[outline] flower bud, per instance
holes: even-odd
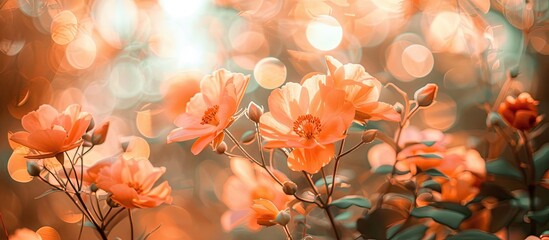
[[[287,225],[289,222],[291,218],[291,217],[288,211],[284,210],[278,213],[274,221],[279,224],[283,226]]]
[[[490,127],[498,126],[502,126],[502,119],[500,115],[498,113],[494,112],[490,112],[487,117],[486,122],[487,127],[492,128]]]
[[[400,114],[402,114],[404,106],[400,103],[396,102],[398,103],[395,103],[393,107],[396,112]]]
[[[90,190],[91,192],[95,192],[99,190],[97,189],[99,189],[95,183],[92,183],[90,186]]]
[[[227,149],[227,145],[224,141],[220,143],[215,150],[216,152],[216,153],[220,154],[224,154]]]
[[[109,124],[110,122],[106,121],[108,122],[103,122],[99,127],[95,129],[92,135],[91,140],[92,144],[97,145],[104,143],[109,129]]]
[[[252,121],[256,123],[259,123],[260,118],[264,111],[263,109],[264,108],[259,106],[252,101],[252,102],[249,103],[246,114],[248,118]]]
[[[90,122],[86,130],[86,132],[88,132],[92,130],[95,126],[95,122],[93,118],[91,118]]]
[[[362,137],[361,138],[363,143],[369,143],[375,140],[378,131],[370,129],[371,130],[367,130],[362,133]]]
[[[431,83],[430,83],[417,90],[414,95],[414,98],[419,106],[422,107],[426,107],[431,105],[436,97],[438,89],[438,85]]]
[[[27,171],[29,175],[35,177],[40,175],[41,170],[37,163],[33,161],[27,161]]]
[[[90,134],[84,134],[82,137],[82,139],[86,142],[91,142],[92,138]]]
[[[297,186],[294,182],[290,181],[286,181],[285,183],[284,181],[282,188],[284,193],[288,195],[294,195],[297,191]]]
[[[121,206],[113,200],[111,200],[113,199],[109,196],[106,201],[109,206],[115,208]]]

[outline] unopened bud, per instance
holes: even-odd
[[[95,183],[92,183],[90,186],[90,190],[91,192],[95,192],[99,190],[97,189],[99,189]]]
[[[490,112],[487,117],[486,122],[487,127],[502,126],[502,119],[500,115],[498,113],[494,112]]]
[[[112,199],[111,197],[108,197],[106,201],[109,206],[115,208],[121,206],[113,200]]]
[[[402,104],[397,102],[393,107],[396,112],[400,114],[402,114],[404,108]]]
[[[95,122],[93,118],[91,118],[90,122],[86,130],[86,132],[88,132],[92,130],[95,126]]]
[[[215,150],[216,152],[216,153],[220,154],[224,154],[227,149],[227,145],[224,141],[220,143]]]
[[[285,210],[283,210],[278,213],[274,221],[279,224],[283,226],[287,225],[291,219],[290,213]]]
[[[363,143],[369,143],[375,140],[378,131],[376,130],[374,130],[370,129],[372,130],[367,130],[362,133],[362,137],[361,138]]]
[[[90,134],[84,134],[82,137],[82,139],[86,142],[91,142],[92,138]]]
[[[259,123],[260,118],[262,115],[264,111],[262,107],[259,106],[252,101],[252,102],[249,103],[246,114],[248,118],[252,121],[256,123]]]
[[[103,122],[99,127],[95,129],[91,138],[91,140],[92,144],[97,145],[104,143],[109,129],[109,124],[110,122],[106,121],[108,122]]]
[[[285,183],[284,181],[282,188],[283,188],[283,192],[288,195],[294,195],[297,191],[297,186],[294,182],[290,181],[286,181]]]
[[[40,175],[41,170],[37,163],[33,161],[27,161],[27,171],[29,175],[35,177]]]
[[[422,107],[426,107],[431,105],[436,97],[438,89],[438,85],[431,83],[430,83],[417,90],[414,95],[414,98],[419,106]]]

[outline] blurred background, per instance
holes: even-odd
[[[166,136],[173,127],[173,119],[185,110],[185,104],[199,89],[200,78],[218,68],[252,75],[242,107],[252,101],[265,106],[270,91],[286,82],[298,82],[309,72],[327,73],[323,56],[330,55],[344,63],[358,63],[383,83],[393,82],[411,95],[416,89],[430,82],[440,85],[437,104],[414,117],[411,123],[419,128],[434,128],[450,133],[480,136],[485,132],[486,104],[493,104],[510,72],[517,74],[509,94],[527,91],[540,101],[540,113],[548,114],[549,68],[549,0],[465,0],[461,1],[419,0],[158,0],[0,0],[0,211],[9,232],[25,227],[35,230],[43,226],[52,226],[65,239],[73,239],[78,234],[81,217],[62,194],[33,199],[47,189],[46,185],[27,176],[24,162],[11,156],[12,151],[7,140],[7,132],[21,130],[20,117],[46,103],[61,110],[71,103],[81,103],[85,111],[92,113],[96,123],[110,121],[110,132],[106,143],[94,149],[84,161],[89,164],[121,152],[120,141],[130,141],[131,148],[148,156],[153,165],[168,168],[164,177],[173,188],[174,204],[160,208],[135,211],[136,232],[150,231],[161,226],[151,239],[258,239],[281,239],[285,234],[279,229],[269,228],[254,234],[240,227],[228,233],[222,228],[220,218],[228,208],[222,199],[224,183],[232,174],[226,157],[207,151],[197,156],[190,154],[191,142],[166,144]],[[355,179],[369,169],[364,149],[353,155],[343,168],[344,173]],[[244,118],[231,128],[238,137],[253,127]],[[123,220],[112,235],[127,238],[127,222]],[[390,104],[400,100],[392,91],[384,90],[382,99]],[[536,138],[536,147],[547,143],[549,135],[543,134]],[[91,230],[84,230],[85,239],[94,239]],[[283,163],[276,163],[291,177]]]

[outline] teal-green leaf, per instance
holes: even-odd
[[[548,169],[549,171],[549,144],[545,144],[536,152],[534,158],[535,172],[536,178],[537,180],[541,180],[544,174]]]
[[[429,169],[422,172],[432,177],[441,177],[448,178],[445,174],[437,170],[432,168],[433,169]]]
[[[418,224],[420,225],[413,226],[401,231],[401,232],[390,238],[393,240],[418,240],[422,239],[428,227],[422,224]]]
[[[56,189],[50,189],[46,191],[38,196],[34,198],[36,200],[44,197],[50,194],[57,192],[61,192],[60,190]]]
[[[421,185],[422,188],[428,188],[438,192],[441,192],[441,185],[437,182],[433,180],[426,180],[428,181],[424,181]]]
[[[507,160],[503,159],[496,159],[498,160],[491,161],[486,163],[486,170],[488,174],[503,176],[505,176],[520,180],[522,179],[522,176],[520,172],[510,163]]]
[[[392,172],[393,166],[391,165],[382,165],[375,169],[374,173],[379,174],[390,174]],[[409,171],[399,171],[398,169],[394,172],[398,175],[401,175],[409,173]]]
[[[370,208],[371,206],[371,202],[367,199],[363,197],[354,195],[350,195],[336,200],[329,205],[344,209],[348,208],[353,205],[363,208]]]
[[[421,143],[426,146],[430,147],[434,145],[436,142],[437,141],[422,141]]]
[[[418,157],[425,158],[438,159],[442,159],[442,157],[440,155],[436,154],[416,154],[418,155],[414,155],[406,157],[407,158],[411,158]]]
[[[535,211],[534,213],[528,215],[529,218],[535,221],[540,224],[546,224],[549,220],[549,207],[547,207],[542,210]]]
[[[459,232],[458,234],[448,237],[448,240],[480,240],[478,239],[487,240],[499,240],[499,238],[494,235],[493,234],[478,230],[467,230],[465,231]]]
[[[454,229],[457,229],[463,220],[466,219],[466,215],[462,213],[446,209],[441,209],[431,206],[423,206],[425,207],[414,208],[410,214],[415,217],[420,218],[430,218],[441,224],[448,226]]]

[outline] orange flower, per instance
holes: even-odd
[[[157,168],[152,165],[148,159],[142,158],[137,158],[127,159],[121,156],[111,164],[107,164],[99,170],[96,180],[96,185],[100,188],[112,194],[111,199],[127,208],[148,208],[155,207],[163,203],[171,204],[172,200],[171,193],[171,188],[166,181],[153,188],[154,183],[164,174],[166,168],[162,167]]]
[[[538,124],[541,120],[541,116],[538,116],[538,111],[537,106],[539,102],[533,99],[529,93],[524,92],[519,95],[516,99],[512,96],[508,96],[504,102],[500,104],[498,111],[501,116],[513,127],[519,130],[528,130],[532,128]]]
[[[256,231],[262,226],[258,224],[254,210],[250,206],[254,205],[254,200],[263,199],[272,202],[277,209],[282,209],[286,208],[287,203],[291,201],[292,197],[287,195],[282,191],[282,187],[275,182],[265,170],[246,159],[242,158],[231,158],[230,163],[230,167],[234,175],[228,178],[223,187],[221,199],[226,204],[229,209],[221,216],[221,224],[225,231],[229,231],[240,225],[244,224],[248,229]],[[284,182],[288,180],[286,176],[279,172],[275,171],[274,173],[280,181]]]
[[[217,137],[222,137],[223,131],[226,128],[234,121],[233,116],[236,112],[244,94],[250,77],[239,73],[232,73],[224,69],[214,71],[213,75],[208,75],[203,78],[200,85],[201,92],[194,95],[187,105],[186,112],[178,116],[174,122],[178,128],[171,131],[167,138],[168,143],[188,140],[198,138],[193,145],[191,149],[192,153],[196,155],[200,153],[203,149]]]
[[[353,104],[356,111],[355,119],[359,121],[375,120],[400,121],[400,115],[395,110],[392,105],[378,101],[379,99],[382,87],[381,83],[375,78],[365,71],[364,67],[358,64],[343,64],[331,56],[326,56],[326,62],[330,76],[327,80],[327,85],[345,91],[345,99]]]
[[[22,229],[17,229],[14,234],[9,236],[9,240],[42,240],[42,238],[40,235],[33,231],[29,229],[25,228],[20,228]]]
[[[93,116],[86,112],[81,112],[81,105],[69,105],[64,112],[60,113],[55,109],[49,105],[41,105],[38,110],[30,112],[22,118],[22,125],[25,131],[20,131],[13,134],[10,139],[15,142],[34,150],[36,152],[26,157],[34,159],[48,158],[77,147],[83,142],[82,137],[86,131]]]
[[[278,224],[274,221],[279,212],[278,208],[269,200],[264,199],[260,198],[261,199],[255,199],[252,208],[255,212],[255,218],[257,222],[257,224],[264,226],[272,226]]]
[[[263,114],[260,120],[260,127],[262,135],[268,142],[264,147],[269,148],[279,148],[283,147],[296,148],[288,159],[289,167],[295,171],[306,171],[310,173],[315,173],[323,166],[329,163],[334,154],[333,143],[345,137],[344,133],[351,125],[354,115],[354,110],[351,104],[345,100],[345,92],[327,87],[322,83],[325,79],[325,75],[315,75],[301,85],[294,83],[288,83],[279,89],[274,90],[269,97],[268,102],[270,112]]]

